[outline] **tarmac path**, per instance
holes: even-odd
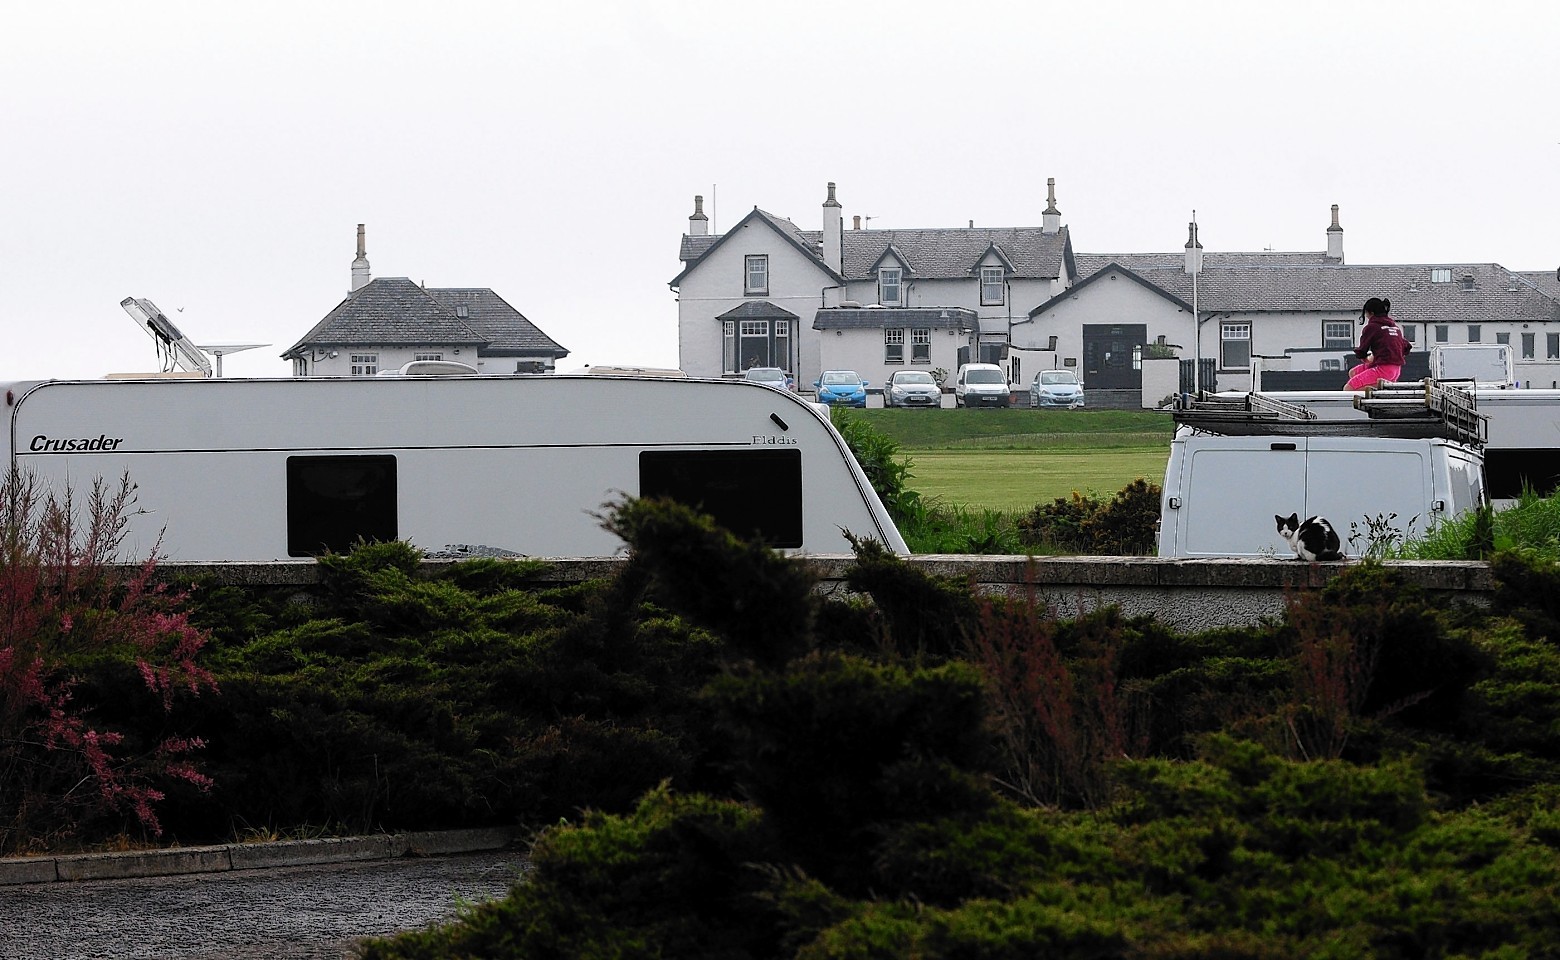
[[[0,960],[258,960],[262,958],[333,960],[352,957],[357,939],[413,929],[457,916],[460,905],[499,898],[523,875],[528,866],[522,850],[505,850],[455,856],[421,857],[128,879],[75,881],[0,887]]]

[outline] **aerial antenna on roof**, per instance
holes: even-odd
[[[162,373],[171,372],[177,367],[207,378],[222,376],[221,360],[225,354],[267,346],[259,343],[223,343],[198,346],[188,339],[156,305],[147,299],[127,297],[119,305],[154,339]]]

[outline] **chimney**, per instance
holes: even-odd
[[[695,195],[694,200],[694,212],[689,218],[688,235],[693,236],[704,236],[709,234],[709,221],[702,208],[703,200],[702,195]]]
[[[1188,224],[1189,230],[1189,236],[1185,248],[1185,273],[1190,274],[1201,273],[1203,264],[1203,248],[1198,237],[1198,227],[1194,220]]]
[[[349,293],[354,293],[369,283],[371,279],[369,262],[366,256],[365,224],[357,224],[357,255],[351,266],[351,284]]]
[[[1344,258],[1343,247],[1343,230],[1339,222],[1339,205],[1333,204],[1331,208],[1332,221],[1327,231],[1327,258],[1343,262]]]
[[[1042,226],[1042,232],[1046,234],[1053,234],[1059,231],[1061,223],[1061,216],[1055,202],[1055,178],[1047,178],[1048,201],[1047,208],[1043,211]]]
[[[823,204],[823,256],[825,264],[837,273],[842,272],[842,242],[843,220],[842,208],[836,198],[836,184],[830,181],[827,185],[827,198]]]
[[[861,215],[853,215],[853,230],[861,230]]]

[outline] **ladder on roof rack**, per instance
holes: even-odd
[[[1475,394],[1464,385],[1428,379],[1403,383],[1383,383],[1367,388],[1363,395],[1355,398],[1354,405],[1375,420],[1422,418],[1436,419],[1444,423],[1452,438],[1473,445],[1483,444],[1487,438],[1487,416],[1478,413]]]
[[[1365,396],[1355,398],[1355,404],[1369,419],[1320,420],[1310,408],[1257,393],[1216,395],[1205,392],[1178,396],[1173,414],[1175,423],[1208,433],[1228,435],[1290,435],[1331,436],[1438,437],[1476,446],[1486,442],[1487,418],[1477,412],[1474,394],[1466,387],[1430,380],[1400,384],[1382,384],[1367,390]]]

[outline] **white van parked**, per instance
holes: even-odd
[[[30,472],[57,489],[68,483],[81,495],[100,477],[114,483],[127,472],[139,496],[124,547],[130,556],[145,556],[157,543],[172,562],[269,561],[346,550],[358,539],[403,539],[428,552],[475,544],[497,552],[546,557],[612,556],[623,544],[600,525],[603,507],[619,497],[660,495],[701,507],[730,529],[792,552],[849,553],[843,530],[908,554],[906,545],[841,436],[815,407],[793,394],[748,382],[643,376],[402,376],[361,378],[44,381],[0,383],[5,422],[0,434],[0,464]]]
[[[1437,426],[1424,420],[1291,420],[1254,410],[1249,416],[1177,410],[1178,425],[1163,483],[1158,552],[1161,557],[1293,557],[1292,551],[1277,529],[1276,517],[1325,517],[1340,535],[1345,556],[1360,556],[1376,539],[1407,539],[1425,534],[1435,524],[1487,504],[1482,453],[1477,438],[1454,423]]]
[[[995,406],[1008,407],[1013,397],[1004,371],[1000,366],[988,363],[969,363],[960,366],[955,379],[954,396],[956,407],[978,407]]]

